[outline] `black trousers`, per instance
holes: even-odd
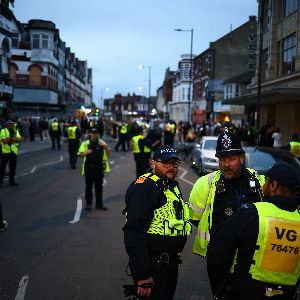
[[[85,182],[86,186],[85,189],[85,193],[86,205],[92,205],[93,199],[93,187],[94,185],[95,189],[96,207],[102,207],[103,205],[103,201],[102,197],[103,191],[103,184],[104,174],[102,171],[101,166],[97,166],[92,164],[86,164],[85,167]]]
[[[142,175],[148,172],[150,167],[149,160],[151,156],[147,154],[138,153],[134,153],[134,158],[136,165],[136,178],[137,178]]]
[[[117,150],[117,152],[120,145],[122,149],[122,151],[126,151],[125,145],[126,139],[126,135],[121,134],[120,133],[119,138],[117,145],[116,143],[115,150]]]
[[[69,161],[70,165],[74,167],[75,165],[76,167],[77,157],[78,157],[77,154],[79,147],[79,142],[69,141],[68,149],[69,155]]]
[[[55,144],[57,144],[58,151],[59,150],[61,149],[60,140],[60,136],[54,135],[51,136],[52,146],[53,151],[55,148]]]
[[[9,164],[9,180],[10,184],[15,182],[14,181],[16,171],[17,159],[17,155],[13,153],[5,153],[7,154],[2,154],[1,158],[0,171],[0,183],[2,183],[4,178],[6,166],[8,162]]]

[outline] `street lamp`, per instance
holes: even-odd
[[[147,114],[148,112],[148,117],[150,117],[150,105],[151,89],[151,66],[149,66],[139,65],[139,69],[148,68],[149,73],[148,74],[149,77],[148,78],[149,87],[148,88],[148,110]]]
[[[100,104],[100,108],[103,109],[104,109],[103,96],[104,89],[107,93],[109,90],[109,88],[105,87],[107,88],[102,88],[101,91],[101,97],[100,101],[101,103]]]
[[[190,109],[191,105],[192,97],[192,79],[193,75],[192,71],[193,67],[193,28],[191,29],[174,29],[174,31],[186,32],[190,32],[191,34],[190,51],[190,71],[189,86],[189,90],[188,107],[188,123],[190,123],[191,117]]]

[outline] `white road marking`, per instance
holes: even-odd
[[[22,277],[19,283],[19,286],[17,296],[16,294],[15,300],[22,300],[24,299],[27,286],[29,280],[29,276],[26,273],[26,275]]]
[[[35,165],[30,172],[32,174],[36,171],[37,167]]]
[[[76,211],[74,217],[72,221],[69,221],[70,224],[73,224],[79,221],[80,219],[80,217],[82,209],[82,199],[81,197],[77,199],[77,206]]]
[[[107,182],[105,178],[103,180],[103,184],[101,185],[105,186]]]
[[[181,167],[180,168],[183,172],[179,178],[185,182],[191,185],[192,187],[194,184],[194,183],[184,178],[184,177],[187,173],[187,170]]]
[[[114,161],[109,161],[110,164],[114,164],[116,162]]]

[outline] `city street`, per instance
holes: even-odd
[[[124,248],[122,227],[125,221],[122,213],[126,188],[134,178],[135,168],[132,152],[113,152],[109,158],[112,171],[104,177],[104,204],[108,207],[108,211],[97,211],[85,212],[84,207],[84,179],[81,175],[81,158],[79,158],[76,170],[69,168],[67,146],[63,144],[62,151],[52,151],[48,146],[38,151],[21,154],[18,159],[17,176],[18,187],[10,187],[6,179],[0,193],[4,216],[8,223],[8,229],[0,235],[0,300],[23,299],[33,300],[90,299],[124,299],[122,285],[132,283],[132,279],[125,274],[128,258]],[[175,299],[180,300],[207,300],[212,298],[206,271],[205,259],[192,254],[192,243],[195,229],[183,253],[183,264],[180,268],[180,274]],[[186,200],[194,182],[198,177],[195,171],[191,169],[188,162],[182,162],[179,173],[179,181]]]

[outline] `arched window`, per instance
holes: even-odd
[[[16,65],[14,64],[10,64],[10,78],[15,84],[17,80],[17,71],[18,69]]]
[[[35,66],[31,66],[29,70],[30,71],[29,76],[29,85],[36,86],[40,86],[41,84],[41,68],[39,66],[33,65]]]
[[[8,66],[8,62],[9,48],[8,43],[6,39],[5,38],[1,46],[1,53],[2,51],[1,60],[1,73],[3,74],[7,74],[9,73]]]

